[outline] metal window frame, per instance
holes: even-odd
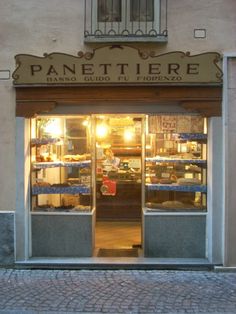
[[[109,21],[111,22],[98,22],[98,0],[86,0],[84,6],[85,10],[84,17],[84,42],[88,43],[91,42],[130,42],[166,42],[168,37],[167,24],[167,10],[168,0],[154,0],[154,21],[130,21],[130,0],[121,0],[122,2],[121,12],[122,18],[121,22]]]

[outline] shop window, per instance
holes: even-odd
[[[114,1],[106,0],[90,0],[85,2],[85,41],[150,41],[165,41],[167,38],[167,27],[166,23],[167,19],[167,0],[112,0]]]
[[[148,116],[148,128],[146,136],[145,177],[145,208],[149,211],[180,211],[184,212],[199,211],[206,211],[207,199],[207,134],[206,121],[202,117],[194,116],[160,116]]]
[[[31,191],[32,199],[31,203],[33,212],[86,212],[92,210],[91,185],[91,167],[90,116],[76,116],[74,117],[40,117],[31,120]]]

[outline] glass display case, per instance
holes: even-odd
[[[149,123],[149,131],[146,136],[146,145],[145,168],[145,207],[147,211],[206,211],[207,199],[207,134],[206,125],[203,118],[199,117],[192,119],[188,118],[184,121],[182,116],[181,127],[178,127],[178,117],[166,117],[166,121],[162,118],[164,122],[157,119],[154,123],[155,127]],[[196,124],[191,125],[194,121],[198,123],[198,128]],[[183,124],[188,124],[188,128]],[[188,130],[188,133],[183,132]]]
[[[32,197],[31,208],[33,212],[78,212],[89,211],[92,209],[91,186],[91,167],[90,116],[56,117],[44,117],[36,118],[31,120],[31,193]]]

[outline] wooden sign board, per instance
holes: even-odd
[[[215,84],[222,84],[222,72],[220,66],[220,55],[214,51],[192,56],[188,53],[180,52],[174,52],[158,55],[154,52],[146,53],[132,47],[126,46],[107,46],[93,50],[93,52],[79,52],[77,56],[60,53],[56,53],[46,54],[42,57],[24,54],[20,54],[16,56],[16,69],[13,75],[14,85],[85,85],[157,85],[164,84],[168,85]]]

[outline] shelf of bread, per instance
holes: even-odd
[[[40,205],[36,206],[33,208],[33,212],[49,212],[51,213],[56,212],[54,213],[62,212],[81,213],[86,212],[90,212],[91,210],[91,206],[81,205],[73,206],[75,205],[69,205],[55,206],[47,204],[43,205]]]
[[[32,147],[33,146],[48,145],[56,144],[58,144],[62,141],[61,140],[60,138],[32,138],[30,143]]]
[[[172,163],[176,163],[191,164],[205,164],[208,162],[204,159],[187,159],[183,157],[184,158],[179,158],[175,156],[171,157],[165,157],[157,156],[155,157],[150,157],[145,159],[147,163],[148,162],[153,162]]]
[[[71,185],[67,183],[63,184],[55,184],[51,185],[48,183],[44,182],[44,184],[40,183],[41,184],[37,183],[32,186],[32,195],[49,194],[90,194],[91,192],[90,186],[82,184],[76,185]]]
[[[203,184],[187,184],[187,182],[184,186],[184,184],[178,184],[174,183],[172,184],[147,184],[145,185],[148,190],[164,191],[173,191],[192,192],[199,192],[206,193],[207,191],[207,186]]]
[[[42,162],[33,162],[32,165],[34,169],[44,169],[49,168],[66,167],[74,167],[83,168],[90,167],[91,163],[91,160],[86,160],[82,161],[52,161],[46,162],[48,161]]]
[[[167,210],[174,212],[202,212],[206,211],[206,207],[204,206],[202,206],[202,204],[198,202],[190,202],[186,203],[186,202],[179,201],[173,200],[175,201],[165,201],[161,203],[147,202],[145,205],[145,211],[148,212],[154,212],[169,211]]]
[[[178,135],[178,139],[182,140],[191,141],[197,141],[202,140],[206,141],[207,139],[207,134],[201,133],[179,133]]]

